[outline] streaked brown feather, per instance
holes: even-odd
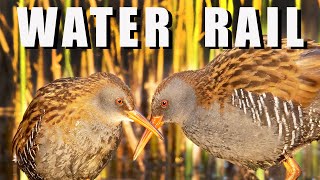
[[[28,107],[19,126],[16,134],[13,140],[13,154],[15,154],[20,168],[27,172],[29,178],[36,179],[42,178],[36,174],[34,167],[35,165],[35,160],[30,160],[30,156],[24,158],[24,150],[34,151],[35,156],[38,150],[38,147],[36,138],[41,130],[41,122],[49,123],[53,125],[67,118],[70,119],[75,115],[72,108],[72,104],[79,104],[79,99],[82,101],[96,93],[101,88],[110,83],[119,84],[123,84],[121,80],[115,76],[111,76],[107,73],[96,73],[86,78],[65,78],[59,79],[48,84],[38,90],[34,98]],[[128,98],[131,97],[129,89],[126,85],[121,88],[128,94]],[[28,141],[32,141],[33,147],[28,146]],[[76,116],[81,116],[81,111],[80,109]],[[27,163],[22,160],[25,158],[29,158]],[[133,99],[130,100],[134,103]],[[33,134],[34,138],[31,138]]]
[[[309,105],[318,93],[320,88],[320,52],[319,45],[312,41],[308,41],[308,49],[288,49],[286,46],[286,40],[283,40],[283,49],[273,49],[269,48],[261,49],[251,49],[247,50],[243,49],[235,48],[227,50],[222,53],[206,66],[202,69],[197,71],[189,71],[176,74],[190,83],[195,87],[198,99],[198,104],[207,107],[217,100],[222,101],[226,98],[230,97],[233,89],[242,89],[259,94],[268,92],[284,100],[291,100],[305,107]]]

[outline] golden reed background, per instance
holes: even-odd
[[[240,6],[253,6],[260,11],[263,35],[266,33],[266,6],[278,6],[283,12],[282,34],[285,38],[286,27],[285,18],[285,6],[295,6],[302,10],[302,37],[320,41],[320,16],[319,0],[222,0],[147,0],[143,1],[133,0],[18,0],[0,0],[0,179],[26,179],[12,163],[11,150],[11,140],[27,106],[38,88],[51,81],[58,78],[72,76],[86,76],[98,71],[106,71],[118,75],[130,86],[135,96],[137,105],[145,115],[149,115],[151,97],[157,85],[164,78],[173,73],[184,70],[201,68],[222,51],[204,48],[204,34],[203,15],[204,7],[219,6],[229,10],[233,17],[232,30],[236,29],[237,15]],[[133,6],[143,10],[144,7],[157,6],[164,7],[171,12],[173,19],[172,29],[173,37],[173,44],[172,49],[150,49],[144,47],[144,16],[136,19],[141,26],[141,32],[134,35],[142,42],[142,49],[124,49],[119,46],[119,29],[118,18],[111,18],[111,44],[110,49],[101,49],[97,48],[87,49],[42,49],[25,49],[19,42],[17,15],[16,6],[26,6],[30,8],[34,6],[40,6],[46,8],[50,6],[58,6],[63,13],[60,23],[59,40],[61,41],[63,29],[65,7],[80,6],[86,10],[93,48],[95,39],[95,25],[93,16],[89,16],[89,7],[102,6],[112,6],[115,10],[122,6]],[[142,132],[142,128],[133,124],[125,124],[124,137],[114,159],[97,179],[133,178],[138,179],[192,179],[212,179],[226,177],[238,177],[242,170],[222,160],[211,157],[187,140],[179,128],[174,125],[165,126],[162,130],[166,137],[166,141],[159,141],[154,138],[149,144],[143,154],[136,162],[132,162],[133,151]],[[311,146],[297,153],[296,157],[304,172],[302,179],[320,178],[319,158],[320,154],[318,143],[313,143]],[[283,177],[284,169],[275,168],[265,172],[258,169],[257,174],[260,179],[271,177],[276,178]]]

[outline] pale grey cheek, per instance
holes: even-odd
[[[171,108],[165,111],[164,116],[164,121],[170,123],[176,123],[180,121],[181,121],[182,115],[183,117],[182,112],[184,112],[180,110],[182,110],[181,108],[177,108],[171,107]]]
[[[111,119],[115,121],[121,121],[129,119],[130,118],[126,118],[128,117],[126,116],[121,112],[117,109],[113,111],[111,112],[113,113],[107,112],[106,115],[108,119]]]
[[[113,105],[114,106],[108,105],[101,105],[100,104],[99,109],[100,107],[106,120],[110,121],[113,120],[114,122],[118,122],[121,121],[126,120],[127,117],[124,114],[119,108]]]
[[[115,109],[115,102],[110,100],[113,98],[108,98],[104,96],[100,95],[101,96],[98,96],[92,100],[91,104],[106,113],[108,112],[109,113],[114,111]]]

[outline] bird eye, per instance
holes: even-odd
[[[161,107],[163,108],[167,108],[168,104],[168,101],[166,100],[162,100],[161,103]]]
[[[118,106],[122,106],[123,104],[123,99],[121,98],[117,98],[116,101],[115,101]]]

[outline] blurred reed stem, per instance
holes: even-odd
[[[319,150],[318,146],[318,142],[315,141],[311,143],[312,155],[313,159],[312,157],[312,174],[318,174],[319,172],[319,159],[317,158],[318,156]]]
[[[50,70],[51,69],[53,77],[53,79],[56,79],[61,78],[61,67],[60,62],[62,59],[62,54],[57,54],[57,50],[56,49],[52,49],[51,55],[52,61],[51,66]]]
[[[192,150],[193,146],[193,142],[188,139],[186,140],[186,144],[185,161],[185,175],[187,180],[188,178],[192,177],[193,163],[192,159],[193,149]]]
[[[295,0],[295,4],[297,9],[301,9],[301,0]]]
[[[227,10],[229,11],[232,18],[233,20],[234,18],[234,4],[233,0],[228,0],[227,6]],[[232,31],[232,27],[233,29],[232,25],[231,25],[229,29]]]
[[[227,6],[228,0],[219,0],[219,7],[222,8],[227,9]]]
[[[9,52],[10,51],[9,46],[5,37],[4,33],[2,29],[0,29],[0,44],[3,50],[7,55]]]
[[[37,89],[41,88],[44,84],[45,83],[44,80],[45,75],[44,70],[44,50],[45,49],[41,48],[39,50],[38,62],[34,65],[34,67],[37,72],[37,80],[36,89]]]
[[[19,68],[20,72],[20,96],[21,110],[21,114],[25,114],[24,113],[26,109],[27,104],[26,99],[26,94],[27,82],[26,65],[26,50],[22,44],[20,42],[19,47],[19,52],[20,64]],[[19,0],[19,6],[22,7],[24,6],[24,0]]]
[[[259,168],[259,169],[256,170],[256,175],[259,180],[264,180],[265,179],[264,170]]]
[[[64,65],[65,67],[63,75],[65,77],[73,77],[74,75],[72,70],[71,61],[70,49],[65,48],[64,51],[64,59],[65,63]]]
[[[20,41],[19,48],[19,54],[20,64],[19,68],[20,82],[20,109],[21,117],[22,117],[27,107],[27,102],[26,98],[27,90],[27,77],[26,68],[27,70],[26,61],[26,50]],[[20,170],[20,179],[22,180],[26,180],[28,179],[26,175]],[[24,0],[19,0],[19,7],[24,7],[24,3],[25,4]]]
[[[70,49],[64,48],[64,63],[65,63],[64,65],[65,67],[63,75],[65,77],[73,77],[74,75],[72,70],[71,61],[71,56]],[[64,12],[66,16],[66,14],[67,7],[69,7],[71,6],[71,0],[65,0],[64,3],[65,1],[65,5]],[[59,26],[62,27],[63,30],[63,25]],[[61,22],[60,24],[62,24]]]
[[[266,35],[267,31],[267,14],[268,0],[262,0],[262,5],[260,14],[261,18],[261,25],[262,31],[262,35]]]

